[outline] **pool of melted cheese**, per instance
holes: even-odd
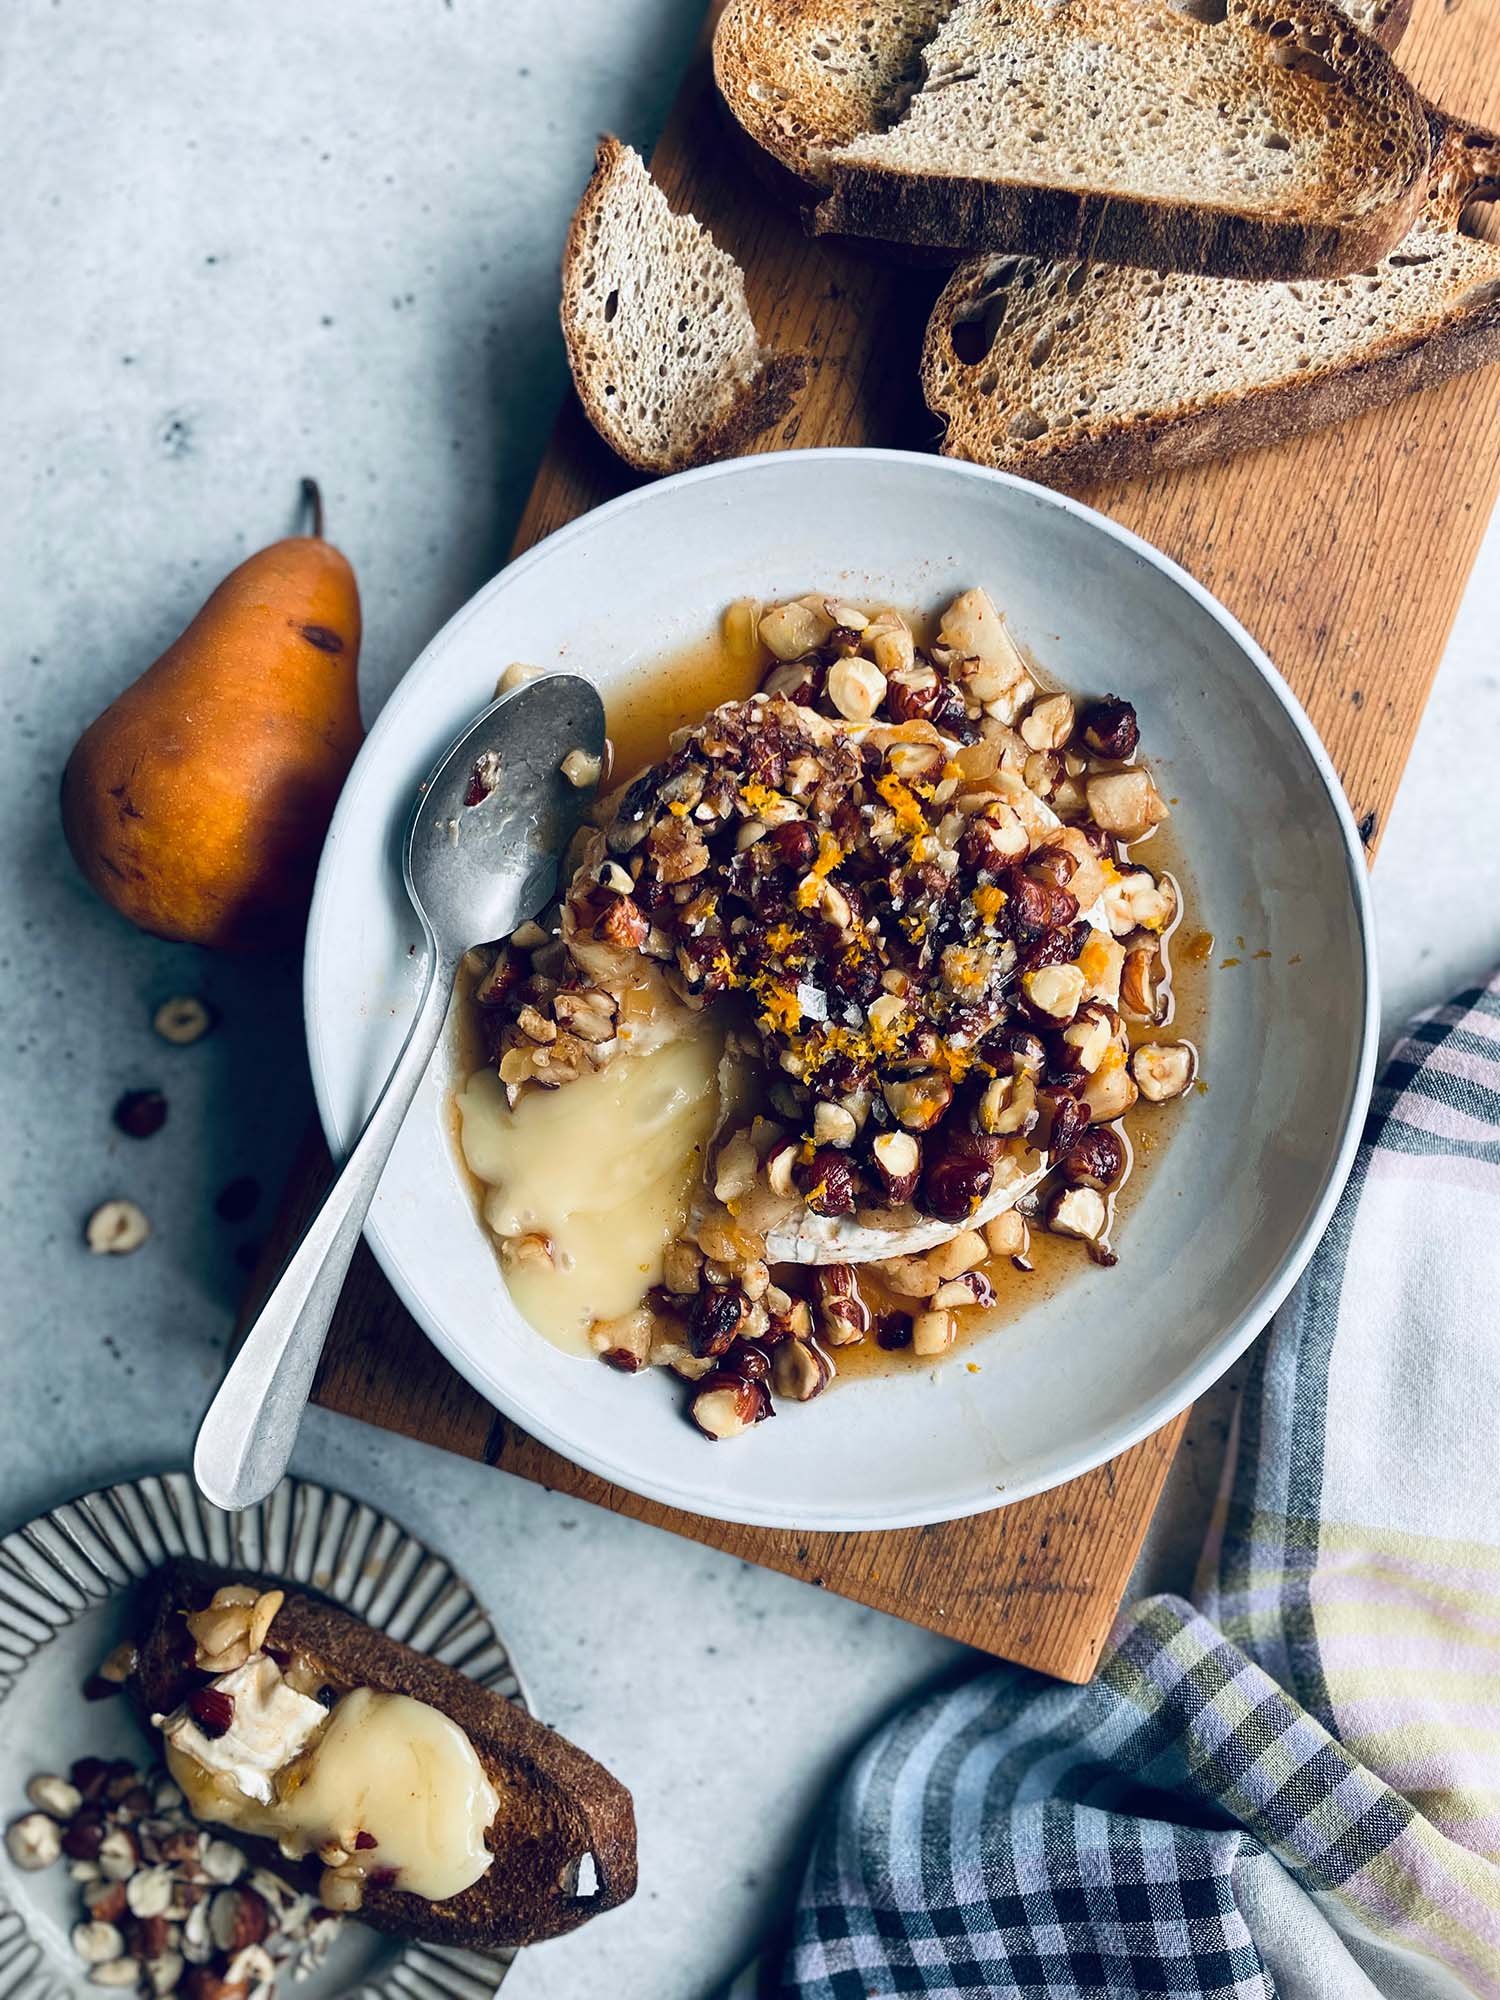
[[[507,1288],[516,1307],[536,1329],[570,1352],[589,1354],[589,1325],[634,1311],[649,1288],[662,1280],[664,1251],[684,1226],[720,1109],[719,1074],[723,1035],[707,1021],[698,1032],[663,1043],[643,1055],[622,1054],[600,1071],[587,1072],[561,1090],[529,1090],[512,1110],[494,1071],[475,1070],[458,1098],[460,1141],[468,1168],[485,1187],[483,1214],[488,1227],[500,1238],[536,1233],[551,1239],[554,1268],[521,1262],[507,1270]]]

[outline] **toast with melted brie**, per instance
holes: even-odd
[[[635,1822],[630,1793],[589,1756],[499,1695],[368,1625],[330,1601],[264,1576],[182,1560],[160,1570],[148,1588],[128,1690],[148,1729],[163,1738],[167,1764],[196,1817],[267,1853],[281,1871],[291,1863],[325,1906],[355,1914],[376,1929],[435,1944],[491,1950],[557,1936],[630,1897],[636,1886]]]

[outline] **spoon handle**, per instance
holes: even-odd
[[[268,1495],[286,1470],[337,1300],[378,1183],[443,1028],[458,962],[432,948],[423,995],[401,1053],[342,1170],[290,1258],[241,1345],[199,1429],[194,1458],[194,1477],[201,1492],[213,1505],[232,1510],[251,1505]]]

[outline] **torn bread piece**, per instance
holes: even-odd
[[[741,269],[691,215],[674,214],[637,152],[608,135],[600,141],[594,172],[571,225],[563,262],[561,320],[573,378],[589,421],[621,459],[644,471],[667,473],[733,454],[786,417],[807,376],[807,357],[801,352],[774,352],[764,348],[750,316]]]
[[[945,424],[944,452],[1060,486],[1136,476],[1260,446],[1331,423],[1500,358],[1500,247],[1464,228],[1468,205],[1500,194],[1500,137],[1434,113],[1435,159],[1429,199],[1416,224],[1393,253],[1365,271],[1333,280],[1249,283],[1115,266],[1009,257],[971,261],[956,272],[933,309],[924,347],[921,380],[927,404]]]

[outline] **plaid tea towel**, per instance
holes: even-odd
[[[863,1750],[816,1844],[786,1955],[734,1989],[798,2000],[869,2000],[869,1996],[1204,1996],[1204,2000],[1439,2000],[1500,1994],[1500,976],[1413,1023],[1380,1081],[1357,1165],[1327,1237],[1260,1348],[1242,1407],[1233,1464],[1194,1605],[1160,1596],[1121,1616],[1094,1683],[1078,1690],[1003,1668],[908,1711]]]

